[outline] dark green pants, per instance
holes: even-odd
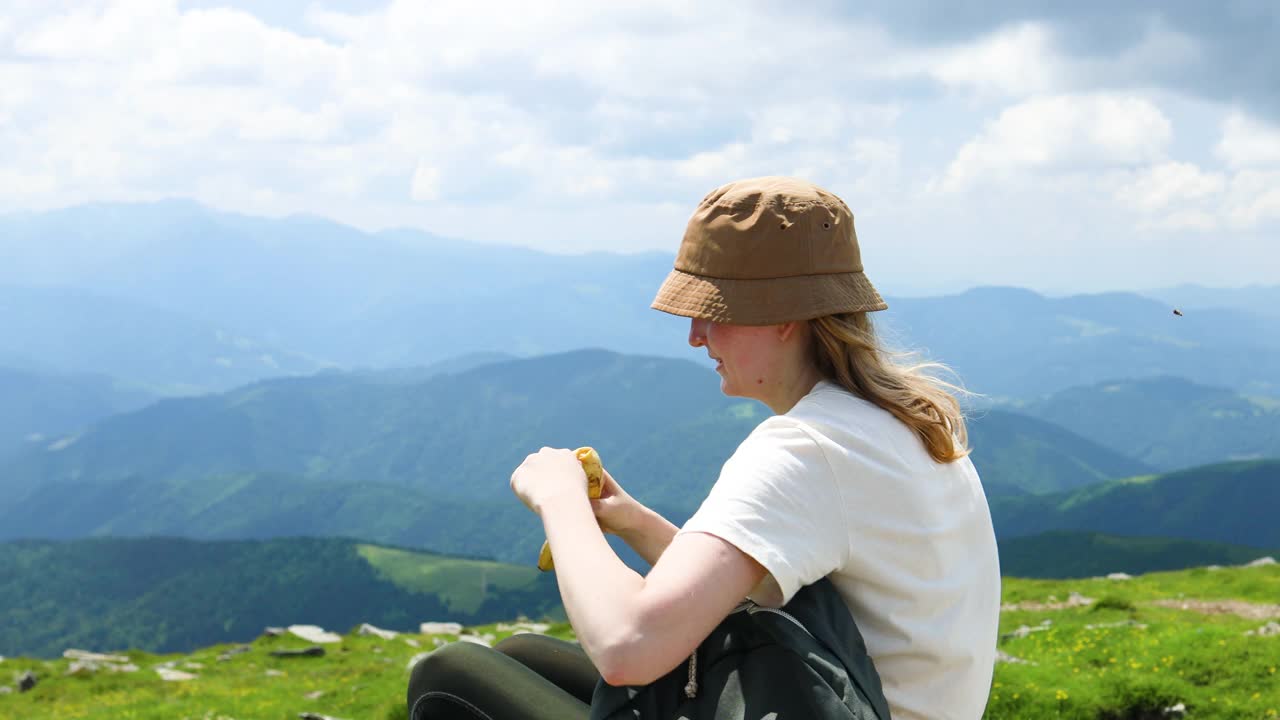
[[[492,649],[467,642],[457,642],[444,646],[419,662],[412,671],[407,697],[410,720],[583,720],[589,716],[589,705],[599,674],[581,648],[575,644],[535,634],[522,634],[509,637]]]

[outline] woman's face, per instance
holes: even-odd
[[[688,341],[692,347],[706,347],[709,356],[717,361],[716,372],[722,377],[722,390],[726,395],[746,397],[764,400],[786,380],[786,358],[782,353],[781,326],[751,326],[724,324],[694,317],[691,322]]]

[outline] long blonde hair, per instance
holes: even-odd
[[[960,405],[952,394],[976,395],[959,385],[953,384],[925,372],[933,369],[955,373],[944,364],[936,362],[912,362],[918,353],[887,348],[880,340],[866,311],[823,316],[809,321],[813,361],[824,377],[893,414],[907,425],[919,437],[934,460],[941,463],[957,460],[969,454],[967,429]]]

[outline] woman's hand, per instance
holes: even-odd
[[[539,514],[548,503],[577,494],[586,497],[587,478],[573,450],[543,447],[536,453],[530,454],[512,474],[510,484],[513,491],[528,508]]]
[[[646,508],[627,493],[605,469],[604,481],[600,498],[591,500],[592,509],[602,529],[607,533],[618,535],[628,532],[636,526],[642,513]]]

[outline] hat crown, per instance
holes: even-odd
[[[809,182],[791,177],[767,176],[736,181],[717,188],[703,199],[689,221],[675,264],[677,270],[705,277],[747,280],[863,272],[852,212],[839,197]]]

